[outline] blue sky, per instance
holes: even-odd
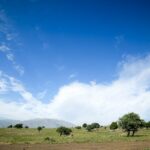
[[[123,69],[123,65],[118,65],[125,61],[128,65],[128,56],[145,60],[148,57],[150,49],[150,4],[149,0],[99,0],[33,0],[0,0],[0,11],[1,15],[0,26],[1,33],[0,38],[1,49],[0,54],[0,70],[5,74],[16,79],[33,95],[45,104],[54,100],[63,86],[67,86],[74,82],[77,82],[87,84],[93,83],[104,84],[110,84],[117,80],[120,73]],[[22,98],[18,95],[21,94],[13,91],[7,92],[0,97],[10,100],[10,98],[15,102],[20,102]]]

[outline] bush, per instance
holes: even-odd
[[[91,132],[93,128],[92,127],[91,125],[87,125],[86,129],[87,129],[88,132]]]
[[[92,123],[91,125],[92,129],[99,128],[100,128],[100,127],[99,123]]]
[[[20,124],[16,124],[14,127],[19,129],[23,128],[23,124],[19,123]]]
[[[48,141],[53,143],[54,141],[55,143],[55,139],[48,137],[47,137],[43,140]]]
[[[24,128],[28,129],[30,127],[26,126]]]
[[[13,125],[10,125],[6,128],[13,128]]]
[[[110,129],[113,130],[117,129],[118,127],[117,122],[112,122],[110,126]]]
[[[88,127],[87,126],[87,124],[85,123],[81,126],[84,128]]]
[[[77,126],[74,128],[78,129],[81,129],[81,126]]]
[[[73,131],[69,128],[67,128],[62,126],[58,128],[57,129],[56,131],[61,135],[59,136],[64,135],[71,135],[69,134]]]
[[[88,132],[89,130],[89,132],[92,131],[94,129],[100,128],[100,125],[97,123],[93,123],[89,125],[88,124],[86,128]]]
[[[43,128],[39,126],[38,128],[37,126],[37,130],[40,132],[42,129]]]
[[[145,126],[148,130],[150,127],[150,120],[149,122],[145,122]]]

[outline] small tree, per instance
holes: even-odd
[[[93,128],[92,127],[91,125],[87,125],[86,129],[87,129],[88,132],[91,132]]]
[[[77,126],[74,128],[78,129],[81,129],[81,126]]]
[[[130,132],[132,132],[132,136],[134,136],[134,133],[138,131],[138,128],[140,128],[141,122],[141,120],[138,114],[131,112],[133,113],[130,113],[126,114],[119,119],[119,124],[126,133],[127,131],[127,136],[130,136]]]
[[[24,128],[28,129],[29,127],[30,126],[25,126]]]
[[[150,128],[150,120],[149,122],[145,122],[145,126],[147,130],[148,129]]]
[[[117,129],[118,127],[117,122],[112,122],[110,126],[110,129],[113,130]]]
[[[92,129],[99,128],[100,128],[100,127],[99,123],[92,123],[91,125]]]
[[[20,124],[16,124],[14,127],[19,129],[23,128],[23,124],[19,123]]]
[[[87,124],[85,123],[81,126],[84,128],[88,127],[87,126]]]
[[[42,129],[43,128],[39,126],[38,128],[37,126],[37,130],[39,131],[39,134]]]
[[[59,136],[64,135],[71,135],[69,134],[73,131],[69,128],[67,128],[62,126],[58,128],[57,129],[56,131],[61,135]]]
[[[10,125],[6,128],[13,128],[13,125]]]

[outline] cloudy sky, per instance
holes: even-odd
[[[15,119],[25,120],[35,118],[53,118],[65,120],[77,124],[85,122],[98,122],[102,124],[107,124],[118,119],[122,115],[129,112],[137,112],[144,120],[150,120],[150,26],[150,4],[149,0],[99,0],[42,0],[0,0],[0,118]]]

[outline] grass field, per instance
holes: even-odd
[[[56,131],[56,129],[46,129],[48,128],[43,129],[40,133],[36,130],[38,129],[27,129],[1,128],[0,131],[0,144],[21,144],[19,143],[26,144],[39,144],[37,143],[45,144],[54,143],[52,144],[69,143],[96,143],[115,142],[125,142],[132,141],[130,142],[139,141],[149,141],[150,143],[150,130],[144,129],[139,130],[135,135],[134,137],[126,137],[126,134],[121,131],[122,130],[111,131],[108,129],[104,130],[106,129],[101,128],[97,130],[90,132],[88,132],[84,129],[72,129],[73,131],[73,136],[59,136],[59,135]],[[50,138],[50,140],[45,140],[46,136]]]

